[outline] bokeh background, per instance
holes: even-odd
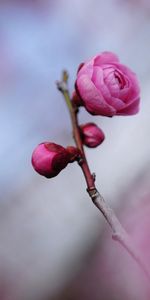
[[[45,0],[0,0],[0,120],[1,124],[0,139],[0,284],[0,300],[78,300],[82,299],[89,300],[150,300],[149,286],[141,271],[121,247],[111,240],[111,232],[105,221],[89,200],[85,188],[85,183],[80,170],[76,164],[69,166],[54,179],[47,180],[34,172],[30,162],[32,151],[39,142],[50,140],[65,146],[72,143],[70,120],[63,100],[56,88],[55,81],[60,78],[62,69],[66,68],[70,75],[70,90],[73,90],[76,71],[79,63],[104,50],[112,51],[118,54],[122,62],[130,67],[137,73],[141,86],[141,110],[137,116],[108,118],[93,117],[83,110],[80,114],[81,123],[88,121],[96,121],[105,132],[106,140],[100,148],[93,150],[86,150],[91,169],[97,175],[97,185],[103,195],[116,212],[131,235],[150,269],[150,223],[149,219],[150,201],[150,156],[150,105],[149,101],[150,93],[150,4],[149,0]]]

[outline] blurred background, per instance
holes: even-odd
[[[70,75],[70,90],[72,91],[78,65],[83,61],[104,50],[112,51],[118,54],[122,63],[126,64],[136,72],[141,84],[141,109],[138,115],[131,117],[105,118],[93,117],[83,110],[80,114],[81,123],[95,120],[105,133],[106,139],[100,148],[86,151],[91,169],[96,173],[97,186],[107,201],[114,209],[125,227],[132,236],[145,261],[150,269],[150,223],[149,219],[150,207],[149,201],[150,195],[149,183],[150,179],[150,137],[150,105],[149,101],[150,87],[150,4],[149,0],[35,0],[0,0],[0,120],[1,124],[0,139],[1,143],[0,154],[0,300],[81,300],[150,300],[149,285],[139,268],[118,244],[111,240],[111,231],[102,217],[90,201],[86,192],[85,182],[80,170],[76,164],[70,165],[55,178],[48,180],[34,172],[30,163],[32,151],[39,142],[52,141],[65,146],[72,144],[70,119],[62,97],[56,88],[55,82],[60,78],[62,69],[66,68]]]

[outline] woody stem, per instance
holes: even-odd
[[[75,141],[77,147],[80,151],[81,155],[81,159],[79,159],[78,163],[81,168],[85,178],[87,186],[87,191],[91,199],[94,204],[100,211],[110,226],[112,230],[113,234],[112,233],[112,238],[120,243],[128,252],[131,256],[138,264],[144,272],[150,281],[150,275],[149,271],[137,249],[134,245],[132,240],[119,221],[114,212],[107,204],[104,199],[98,191],[95,185],[95,179],[90,170],[86,157],[80,133],[78,122],[78,110],[72,102],[70,98],[68,87],[67,82],[68,84],[68,75],[66,71],[64,71],[62,76],[62,80],[57,83],[57,87],[63,95],[67,105],[70,115],[72,125],[73,133],[73,137]]]

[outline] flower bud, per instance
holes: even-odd
[[[96,124],[92,123],[88,123],[80,126],[82,140],[84,145],[91,148],[97,147],[99,145],[104,141],[105,137],[105,136],[103,132]]]
[[[70,161],[70,155],[68,151],[63,147],[54,143],[46,142],[45,142],[38,145],[33,152],[32,157],[32,164],[34,169],[40,174],[48,178],[54,177],[58,175],[62,169],[64,169]]]

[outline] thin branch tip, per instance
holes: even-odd
[[[67,83],[69,78],[69,74],[67,70],[63,70],[62,77],[62,82],[63,80],[66,84]]]

